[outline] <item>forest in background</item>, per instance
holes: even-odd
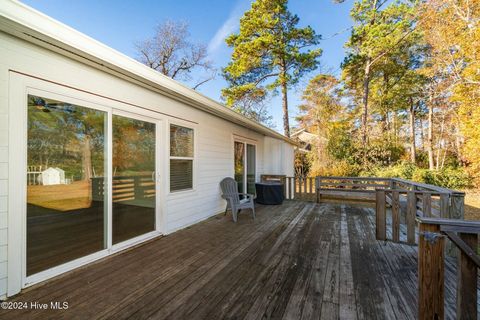
[[[324,175],[398,177],[456,189],[471,189],[480,186],[480,1],[468,0],[352,0],[350,37],[344,45],[346,53],[339,75],[326,73],[320,66],[322,54],[320,30],[301,25],[300,17],[288,10],[288,0],[255,0],[239,20],[239,30],[224,39],[232,51],[229,63],[220,70],[228,85],[222,90],[222,99],[226,106],[252,119],[267,125],[271,123],[271,96],[281,95],[283,118],[284,135],[300,140],[299,132],[308,132],[309,140],[299,141],[302,145],[296,157],[297,175],[308,176]],[[171,78],[183,81],[195,81],[194,89],[214,78],[218,72],[213,62],[209,61],[206,45],[189,40],[188,24],[168,21],[158,26],[153,37],[137,44],[138,60]],[[293,89],[302,92],[302,103],[298,106],[289,105],[289,94]],[[295,124],[291,125],[289,111],[295,108],[299,111]],[[202,77],[192,80],[192,70],[201,70]],[[480,195],[476,204],[480,209]]]
[[[342,64],[340,77],[317,71],[321,57],[320,38],[312,28],[298,28],[299,17],[288,11],[286,0],[256,0],[240,20],[240,31],[226,39],[227,43],[233,50],[231,63],[222,71],[230,86],[222,92],[227,105],[259,121],[269,120],[261,105],[272,94],[281,93],[283,102],[285,135],[290,136],[290,126],[288,122],[288,90],[294,87],[298,89],[301,77],[311,78],[303,91],[303,102],[299,107],[298,125],[292,129],[293,135],[300,130],[310,133],[309,141],[303,141],[308,149],[297,153],[296,166],[298,175],[373,176],[387,177],[394,176],[451,188],[469,188],[480,184],[480,30],[480,2],[463,0],[398,1],[366,0],[355,1],[351,10],[353,25],[349,39],[345,44],[346,56]]]

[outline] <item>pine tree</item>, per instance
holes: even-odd
[[[318,45],[320,38],[311,27],[298,28],[299,18],[287,9],[287,0],[256,0],[252,5],[250,10],[246,11],[240,21],[240,30],[238,34],[232,34],[226,39],[226,43],[233,48],[232,58],[227,67],[223,69],[225,79],[229,82],[229,87],[224,89],[222,93],[227,105],[231,106],[246,96],[251,96],[264,98],[271,92],[280,88],[282,96],[283,122],[284,134],[290,137],[290,129],[288,111],[288,88],[295,84],[307,73],[317,68],[321,52],[319,48],[309,49],[306,48]]]
[[[409,2],[403,2],[399,1],[388,4],[388,1],[368,0],[358,0],[350,12],[355,23],[349,40],[346,44],[347,56],[342,64],[343,76],[346,86],[352,94],[356,105],[361,106],[361,143],[364,150],[364,158],[366,154],[369,132],[369,115],[372,104],[372,91],[377,92],[387,89],[391,90],[391,83],[396,83],[398,75],[402,75],[401,64],[397,63],[397,58],[409,51],[410,40],[414,37],[414,26],[416,20],[414,16],[414,6]],[[372,90],[372,85],[377,85],[376,90]],[[380,107],[377,100],[376,108]],[[402,66],[408,68],[408,63]],[[386,96],[381,94],[381,99]]]

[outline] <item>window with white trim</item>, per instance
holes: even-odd
[[[193,174],[194,152],[194,131],[193,129],[174,124],[170,124],[170,192],[172,192],[193,189]]]

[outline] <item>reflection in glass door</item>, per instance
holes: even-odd
[[[130,118],[114,114],[112,120],[113,127],[112,166],[113,173],[112,184],[112,243],[116,244],[155,230],[156,186],[155,161],[156,157],[155,144],[155,135],[156,127],[155,123]]]
[[[107,193],[103,191],[106,173],[106,163],[107,155],[106,134],[107,112],[33,95],[28,95],[27,183],[26,275],[29,276],[91,254],[107,248],[106,237]]]
[[[247,154],[247,193],[252,194],[256,194],[255,184],[256,174],[256,158],[255,145],[247,144],[247,150],[246,148]]]
[[[243,142],[235,141],[234,144],[234,167],[235,179],[238,185],[238,192],[243,193],[255,194],[256,164],[256,149],[255,145],[249,144]]]
[[[245,167],[244,161],[245,155],[245,144],[241,142],[235,141],[234,144],[234,178],[236,181],[238,185],[238,190],[240,193],[244,193]]]

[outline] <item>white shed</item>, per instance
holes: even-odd
[[[53,185],[64,184],[65,182],[65,171],[57,167],[56,168],[50,167],[49,167],[40,174],[38,178],[39,182],[43,185]]]

